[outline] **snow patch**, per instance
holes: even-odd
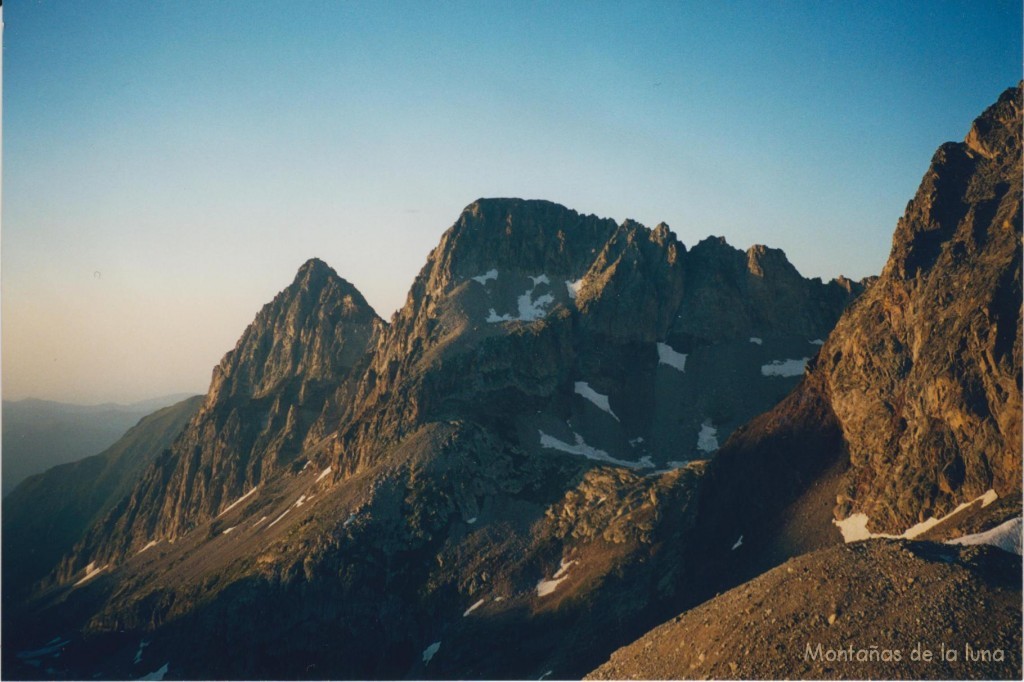
[[[283,513],[267,526],[269,528],[276,524],[277,523],[284,518],[284,516],[288,514],[291,509],[291,508],[287,509],[283,512]]]
[[[687,466],[688,462],[682,461],[667,461],[667,465],[671,470],[682,468]]]
[[[429,645],[422,653],[422,659],[424,664],[429,664],[429,663],[439,650],[441,645],[441,641],[437,641]]]
[[[743,535],[740,535],[738,539],[733,545],[731,549],[734,551],[741,547],[743,543]]]
[[[328,467],[322,471],[318,476],[315,482],[318,483],[331,473],[333,467]]]
[[[300,507],[304,504],[307,499],[307,495],[303,494],[299,498],[294,505],[295,509]]]
[[[477,519],[475,516],[471,518],[466,520],[467,525],[468,524],[472,524],[476,523]]]
[[[808,341],[810,344],[819,346],[823,346],[824,342],[822,339],[816,339]]]
[[[546,672],[539,678],[538,679],[542,681],[549,677],[549,676],[553,674],[553,670],[550,670]]]
[[[698,435],[697,449],[707,453],[715,452],[719,447],[717,439],[717,428],[714,427],[710,419],[706,419],[701,425],[701,429]]]
[[[254,493],[257,489],[257,487],[253,487],[250,491],[239,498],[233,502],[227,507],[218,514],[217,518],[225,514]]]
[[[61,649],[68,644],[70,640],[57,637],[50,641],[45,646],[38,649],[22,651],[16,654],[17,657],[24,660],[31,659],[37,659],[49,656],[53,656],[60,653]]]
[[[990,545],[1018,555],[1022,555],[1022,517],[1015,517],[987,531],[969,535],[947,541],[946,544],[965,545]]]
[[[558,570],[554,575],[553,578],[558,579],[565,576],[567,572],[568,568],[577,563],[577,560],[571,560],[567,562],[563,559],[560,562],[560,566]]]
[[[350,525],[356,518],[356,514],[352,513],[346,520],[343,524],[343,527],[346,527]]]
[[[140,664],[142,657],[144,648],[148,646],[150,642],[145,640],[141,640],[133,662],[135,664]]]
[[[761,373],[765,376],[793,377],[802,375],[810,358],[805,357],[800,359],[795,359],[777,360],[761,366]]]
[[[73,587],[76,587],[88,581],[106,569],[109,564],[105,564],[102,566],[97,568],[94,562],[90,562],[84,570],[86,575],[74,583]]]
[[[638,438],[631,439],[628,441],[630,445],[634,447],[645,442],[643,437],[636,437]]]
[[[539,430],[540,444],[542,448],[554,449],[571,454],[583,456],[593,460],[634,469],[643,468],[653,468],[653,463],[649,457],[644,457],[638,462],[632,462],[618,459],[611,456],[606,452],[587,445],[579,434],[574,432],[575,444],[568,444]]]
[[[498,277],[498,269],[492,269],[481,275],[472,277],[470,278],[474,280],[483,285],[490,280],[496,280]]]
[[[566,562],[564,558],[560,562],[560,567],[551,580],[546,580],[542,578],[537,584],[536,590],[539,597],[546,596],[554,592],[560,583],[567,579],[568,575],[568,568],[577,562],[574,560]]]
[[[679,353],[666,343],[658,342],[657,347],[659,358],[659,363],[668,365],[682,372],[685,372],[685,363],[687,358],[687,354]]]
[[[583,284],[583,278],[573,281],[569,280],[565,280],[566,289],[571,300],[576,300]]]
[[[472,605],[464,612],[463,617],[465,617],[485,603],[486,598],[484,598],[479,600]]]
[[[610,407],[608,396],[599,393],[592,389],[587,382],[577,381],[574,386],[575,393],[585,398],[617,420],[619,419],[614,413]]]
[[[923,533],[954,515],[960,512],[974,504],[980,502],[982,508],[986,507],[997,499],[997,495],[994,490],[990,490],[971,501],[960,504],[952,511],[939,519],[932,517],[909,528],[902,536],[911,539]]]
[[[508,321],[514,321],[516,318],[508,314],[498,316],[495,310],[492,307],[489,311],[489,314],[486,320],[489,323],[496,323]]]
[[[514,317],[510,314],[498,315],[494,308],[490,309],[486,321],[490,323],[496,323],[510,321],[516,321],[531,322],[540,319],[546,315],[547,307],[554,302],[554,298],[550,293],[542,295],[533,300],[533,293],[538,283],[549,283],[546,275],[529,278],[533,281],[533,286],[517,298],[518,317]]]
[[[750,337],[749,342],[753,344],[761,345],[763,344],[763,340],[761,338],[757,337]]]
[[[838,527],[843,537],[845,543],[849,543],[869,539],[873,537],[897,537],[895,536],[877,534],[872,534],[867,528],[867,524],[869,520],[867,515],[863,513],[855,513],[840,521],[833,519],[833,524]]]
[[[527,292],[518,298],[519,319],[522,321],[534,321],[543,317],[546,313],[546,307],[554,302],[554,297],[550,294],[545,294],[539,297],[535,300],[532,299],[532,290]]]
[[[224,530],[221,535],[225,535],[229,533],[235,529],[237,527],[233,526]]]
[[[540,580],[536,587],[537,595],[540,597],[546,596],[554,592],[558,585],[566,579],[565,577],[555,580]]]
[[[261,518],[251,525],[254,527],[258,525],[267,520],[268,516],[262,516]]]
[[[138,678],[139,680],[162,681],[168,670],[170,662],[166,663],[159,669],[142,677]]]
[[[157,545],[159,541],[157,540],[152,540],[137,552],[137,555],[140,554]]]
[[[844,542],[848,543],[875,538],[906,539],[913,539],[953,516],[973,505],[980,502],[983,509],[998,498],[994,490],[990,490],[977,498],[959,505],[949,513],[940,518],[931,517],[909,528],[903,533],[899,535],[870,532],[867,527],[869,519],[865,513],[856,513],[840,521],[833,519],[833,524],[837,526],[844,538]]]

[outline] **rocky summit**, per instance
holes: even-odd
[[[916,537],[1013,547],[1012,525],[1020,513],[1020,91],[1017,87],[980,118],[964,143],[943,146],[895,233],[892,256],[879,278],[862,281],[804,279],[779,250],[756,244],[744,252],[713,236],[687,248],[665,224],[615,223],[544,201],[481,199],[468,206],[440,239],[391,322],[382,321],[353,286],[315,258],[264,308],[216,368],[206,397],[131,471],[75,539],[49,549],[54,564],[5,613],[3,665],[7,677],[363,679],[578,678],[598,668],[597,676],[875,676],[880,669],[789,664],[791,641],[778,633],[793,622],[831,647],[824,633],[836,620],[859,637],[892,599],[846,599],[870,575],[885,575],[901,613],[890,624],[900,630],[938,603],[950,628],[971,617],[997,626],[971,645],[1017,647],[1017,656],[978,670],[988,677],[1020,672],[1019,639],[1010,632],[1020,590],[1019,553],[916,542]],[[683,656],[653,627],[682,612],[680,631],[698,643]],[[708,639],[725,634],[765,665],[745,667]],[[921,587],[907,592],[895,577],[908,572]],[[69,486],[70,475],[54,471],[48,485]],[[799,593],[823,585],[818,603]],[[700,629],[713,619],[721,634]]]

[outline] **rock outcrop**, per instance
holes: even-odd
[[[938,517],[993,488],[1001,497],[1021,494],[1021,88],[1010,89],[974,123],[964,143],[946,143],[936,153],[918,191],[896,229],[889,261],[878,281],[838,324],[820,356],[819,371],[828,376],[829,400],[842,426],[851,464],[837,510],[841,518],[857,512],[868,514],[872,530],[898,533],[931,516]]]

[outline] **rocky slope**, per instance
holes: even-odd
[[[823,550],[798,557],[675,618],[619,651],[585,679],[1021,679],[1021,558],[991,547],[962,547],[903,541],[873,541]]]

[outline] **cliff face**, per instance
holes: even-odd
[[[851,464],[836,508],[840,518],[859,511],[869,516],[872,530],[898,532],[930,516],[938,517],[992,489],[1001,496],[1020,494],[1021,473],[1021,89],[1010,89],[977,120],[963,143],[946,143],[937,151],[917,193],[896,228],[890,258],[880,278],[839,323],[823,349],[818,370],[827,377],[830,402],[842,426]]]

